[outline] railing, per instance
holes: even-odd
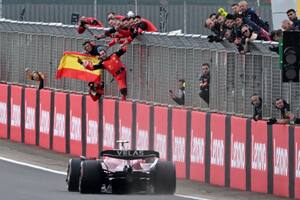
[[[254,93],[260,94],[263,99],[263,117],[278,116],[278,112],[273,105],[274,100],[279,97],[286,99],[291,104],[291,110],[299,116],[300,95],[299,94],[299,83],[282,83],[278,62],[278,55],[268,49],[270,43],[256,42],[251,45],[251,53],[245,55],[239,54],[234,45],[225,41],[221,43],[209,43],[204,35],[192,35],[156,33],[151,34],[147,33],[137,38],[134,43],[129,46],[128,52],[124,55],[123,60],[128,69],[128,82],[129,98],[144,101],[175,105],[169,96],[169,89],[176,91],[177,79],[185,79],[187,83],[186,92],[186,106],[214,111],[248,116],[253,112],[249,97]],[[61,57],[64,51],[82,51],[82,44],[85,39],[92,38],[89,34],[78,35],[74,26],[69,25],[28,22],[21,22],[2,19],[0,23],[0,67],[0,81],[33,84],[25,78],[24,71],[26,67],[44,72],[47,76],[46,87],[83,92],[87,92],[87,84],[81,81],[68,79],[56,80],[55,75]],[[210,103],[209,109],[198,95],[199,87],[198,79],[201,69],[201,64],[206,62],[211,64]],[[106,75],[106,95],[118,96],[119,93],[115,82],[110,82],[112,76]],[[107,41],[100,41],[102,44]],[[111,51],[116,50],[115,46]],[[93,30],[96,32],[101,30]]]
[[[2,17],[16,20],[33,21],[37,22],[41,21],[46,22],[61,22],[64,24],[71,24],[71,16],[73,13],[83,16],[95,16],[96,18],[102,20],[107,26],[106,19],[107,12],[113,11],[119,14],[124,15],[130,10],[150,20],[162,32],[166,32],[181,29],[184,33],[209,34],[210,31],[203,26],[204,21],[211,13],[215,13],[221,7],[230,12],[231,10],[231,3],[239,1],[209,0],[211,1],[189,0],[122,0],[118,1],[106,0],[63,0],[44,0],[40,1],[34,0],[7,0],[2,2]],[[256,10],[264,20],[268,21],[272,28],[272,13],[270,0],[248,0],[249,6]]]

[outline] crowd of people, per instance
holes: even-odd
[[[89,61],[78,58],[77,62],[88,70],[104,69],[110,74],[117,83],[119,88],[122,100],[126,100],[127,93],[126,68],[122,62],[120,57],[126,53],[127,47],[138,35],[143,34],[144,31],[151,32],[158,31],[150,21],[134,15],[131,11],[125,16],[118,15],[112,12],[107,14],[107,20],[110,28],[105,31],[101,34],[94,34],[89,27],[98,27],[103,28],[103,23],[95,18],[81,17],[78,24],[77,31],[80,35],[87,30],[96,40],[108,37],[112,39],[105,45],[98,45],[92,40],[88,40],[83,43],[84,54],[98,57],[100,63],[94,64]],[[221,7],[216,14],[213,12],[205,22],[205,26],[216,34],[208,36],[210,42],[219,42],[225,39],[236,44],[240,52],[247,52],[249,43],[254,40],[279,41],[282,36],[281,30],[269,32],[269,27],[268,23],[259,17],[253,8],[249,8],[247,1],[241,1],[232,5],[232,14],[228,13]],[[300,119],[290,112],[289,104],[283,98],[278,98],[275,102],[275,107],[281,112],[281,119],[272,118],[268,119],[268,124],[272,124],[276,123],[283,124],[300,124]],[[199,76],[199,97],[209,106],[210,65],[204,62],[201,66],[201,72]],[[282,29],[283,31],[292,30],[299,30],[300,26],[300,20],[297,19],[296,11],[290,8],[287,12],[288,19],[282,21]],[[169,89],[169,94],[170,98],[179,105],[185,105],[185,97],[186,81],[179,78],[177,86],[178,91],[176,93]],[[104,95],[104,83],[100,78],[100,82],[88,82],[89,94],[95,102]],[[262,98],[257,94],[251,95],[251,103],[253,106],[253,115],[252,119],[256,121],[263,119]],[[36,71],[32,71],[26,68],[27,79],[40,82],[39,89],[44,88],[44,81],[45,77],[43,73]],[[107,51],[111,46],[119,44],[120,49],[108,55]],[[277,51],[276,47],[270,47],[274,50]]]
[[[216,13],[211,13],[205,21],[204,26],[213,32],[213,34],[208,36],[208,42],[220,42],[227,39],[230,42],[235,44],[240,53],[245,53],[249,52],[249,44],[255,40],[274,41],[278,42],[282,39],[283,31],[287,31],[300,30],[300,21],[297,17],[296,11],[293,9],[286,10],[287,19],[283,20],[281,25],[281,29],[271,31],[268,22],[262,19],[256,11],[248,6],[248,2],[244,0],[231,5],[231,14],[222,8],[219,8]],[[283,98],[277,98],[274,103],[276,109],[280,111],[281,115],[281,119],[271,118],[266,123],[271,124],[277,123],[282,124],[300,124],[300,118],[297,118],[290,110],[289,104]],[[253,106],[253,114],[252,119],[256,121],[258,120],[262,120],[263,112],[262,106],[263,99],[257,94],[253,94],[251,97],[251,103]],[[268,47],[272,51],[278,52],[279,49],[278,45],[272,45]],[[202,89],[199,96],[205,100],[207,95],[209,97],[209,92],[205,93]],[[200,88],[204,84],[200,83]],[[207,91],[209,91],[208,87]]]
[[[118,15],[112,11],[107,14],[107,21],[110,26],[110,28],[101,34],[94,34],[90,29],[90,27],[94,27],[103,28],[103,23],[95,18],[87,17],[81,17],[78,24],[77,32],[80,34],[87,30],[94,38],[98,40],[107,37],[112,38],[105,46],[101,45],[96,45],[96,43],[91,40],[83,42],[84,54],[93,56],[97,56],[99,59],[99,63],[94,65],[88,61],[84,61],[78,58],[78,63],[85,67],[86,69],[91,70],[103,69],[113,76],[113,80],[117,82],[120,92],[122,100],[126,100],[127,94],[127,76],[126,69],[125,65],[121,61],[120,57],[126,53],[127,47],[137,36],[142,34],[144,31],[151,32],[156,32],[157,28],[148,20],[136,15],[132,11],[128,11],[127,16]],[[95,83],[91,82],[88,84],[89,88],[89,93],[94,101],[98,100],[104,93],[104,82],[100,81],[99,83]],[[107,51],[112,45],[120,44],[120,49],[112,54],[108,55]]]
[[[213,32],[214,34],[208,36],[209,42],[218,42],[226,40],[235,44],[240,53],[244,53],[249,52],[249,45],[253,40],[276,41],[278,42],[282,36],[282,31],[296,30],[300,30],[300,21],[297,17],[295,9],[290,9],[286,12],[288,19],[283,20],[282,23],[281,29],[271,31],[268,22],[262,19],[254,9],[249,7],[247,1],[242,0],[238,3],[231,4],[231,13],[227,12],[223,8],[219,8],[217,12],[211,14],[205,21],[204,26]],[[271,46],[270,49],[271,50],[277,51],[277,47]]]
[[[281,98],[277,98],[274,103],[275,108],[280,112],[281,118],[279,119],[273,118],[275,117],[269,118],[266,123],[271,125],[276,123],[281,124],[300,124],[300,118],[297,118],[295,114],[290,111],[290,106],[285,100]],[[263,114],[263,108],[262,110],[263,101],[261,97],[257,94],[253,94],[251,97],[251,103],[253,106],[253,114],[252,119],[256,121],[264,119],[262,118]]]

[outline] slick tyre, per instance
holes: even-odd
[[[81,160],[80,158],[76,158],[74,159],[70,159],[69,162],[67,172],[67,177],[66,181],[67,183],[68,191],[73,191],[71,192],[79,191],[79,184],[80,170]]]
[[[102,166],[100,161],[94,160],[87,160],[81,162],[81,169],[79,181],[79,189],[80,193],[86,194],[91,193],[100,193],[103,182],[103,171]]]
[[[153,180],[154,192],[157,194],[174,194],[176,189],[176,171],[175,167],[173,163],[168,161],[158,161],[158,162],[152,172]]]

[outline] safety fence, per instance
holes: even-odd
[[[281,97],[285,99],[290,103],[292,112],[299,116],[300,95],[299,94],[299,83],[282,83],[280,73],[277,54],[269,50],[270,43],[256,42],[251,45],[251,53],[245,55],[239,54],[234,45],[226,41],[219,43],[208,43],[206,36],[159,33],[146,33],[136,39],[122,58],[128,69],[128,81],[129,98],[143,101],[175,105],[169,96],[169,89],[176,90],[178,79],[186,79],[186,107],[194,107],[222,113],[233,113],[239,115],[249,116],[253,112],[249,97],[255,92],[263,97],[263,117],[278,117],[279,113],[272,104],[276,98]],[[82,51],[82,44],[85,39],[92,38],[87,32],[79,36],[74,26],[69,25],[28,22],[21,22],[2,19],[0,23],[0,80],[4,82],[12,82],[24,84],[33,84],[25,79],[24,72],[25,67],[44,72],[46,76],[46,87],[81,92],[87,92],[87,84],[81,81],[68,79],[56,80],[55,76],[58,65],[64,51]],[[209,108],[199,96],[199,83],[198,79],[202,63],[209,63],[211,68],[210,101]],[[109,74],[105,79],[105,91],[108,96],[119,96],[116,83],[111,81]],[[102,44],[108,41],[102,40],[96,43]],[[101,30],[92,30],[96,33],[101,33]],[[109,51],[116,50],[116,46]]]
[[[213,0],[208,1],[190,0],[122,0],[118,1],[104,0],[63,0],[44,0],[40,1],[34,0],[2,0],[2,17],[15,20],[33,21],[40,22],[61,22],[65,24],[73,24],[72,19],[72,14],[83,16],[92,16],[103,21],[104,24],[108,25],[105,19],[108,12],[114,11],[116,13],[124,15],[130,10],[134,11],[135,13],[148,19],[153,22],[156,27],[162,32],[167,32],[180,29],[185,33],[202,33],[209,34],[209,30],[204,28],[203,24],[206,19],[211,13],[215,13],[221,7],[230,13],[231,9],[231,4],[235,1]],[[249,7],[254,8],[264,20],[268,21],[271,27],[272,25],[272,12],[270,0],[249,0]]]
[[[12,141],[34,145],[57,152],[69,154],[76,156],[98,157],[100,150],[117,148],[116,139],[127,140],[132,144],[128,148],[144,150],[149,149],[159,151],[161,159],[173,161],[176,166],[176,177],[232,188],[256,192],[267,193],[300,199],[300,127],[285,125],[267,125],[265,121],[255,121],[245,118],[229,115],[205,112],[189,109],[148,104],[131,101],[121,101],[105,98],[98,102],[92,101],[90,97],[81,94],[60,92],[46,89],[38,90],[34,88],[15,85],[0,84],[0,138],[8,139]]]

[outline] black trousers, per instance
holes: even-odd
[[[209,106],[209,90],[201,90],[199,94],[199,95]]]

